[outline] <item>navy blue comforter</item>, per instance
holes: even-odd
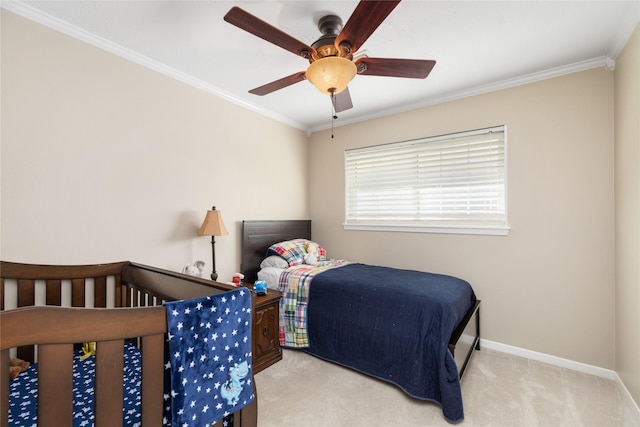
[[[448,350],[448,343],[453,331],[477,299],[468,281],[449,276],[354,263],[323,272],[314,277],[309,290],[308,319],[309,345],[308,352],[322,358],[351,368],[396,385],[415,398],[433,401],[441,404],[445,418],[451,422],[460,422],[464,416],[458,371],[452,355]]]

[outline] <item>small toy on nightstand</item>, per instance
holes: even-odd
[[[237,287],[239,287],[243,285],[244,279],[244,275],[240,273],[235,273],[232,278],[232,283]]]
[[[267,286],[265,281],[263,280],[257,280],[254,284],[253,286],[253,290],[257,295],[262,296],[266,295],[267,291]]]

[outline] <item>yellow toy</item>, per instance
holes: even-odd
[[[95,356],[96,348],[96,342],[85,342],[84,344],[83,342],[82,350],[83,354],[80,356],[80,360],[83,361],[90,356]]]

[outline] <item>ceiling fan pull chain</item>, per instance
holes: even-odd
[[[334,122],[337,117],[335,110],[336,97],[335,90],[330,94],[331,100],[332,111],[331,132],[331,137],[333,140],[334,136]]]
[[[333,140],[334,136],[334,121],[336,117],[335,115],[332,115],[331,128],[331,137]]]

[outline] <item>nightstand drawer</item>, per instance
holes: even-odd
[[[279,306],[281,295],[280,291],[268,290],[267,295],[263,296],[256,296],[256,302],[253,315],[253,360],[252,365],[254,374],[260,371],[282,359],[282,351],[279,344]],[[246,287],[251,288],[250,284]]]

